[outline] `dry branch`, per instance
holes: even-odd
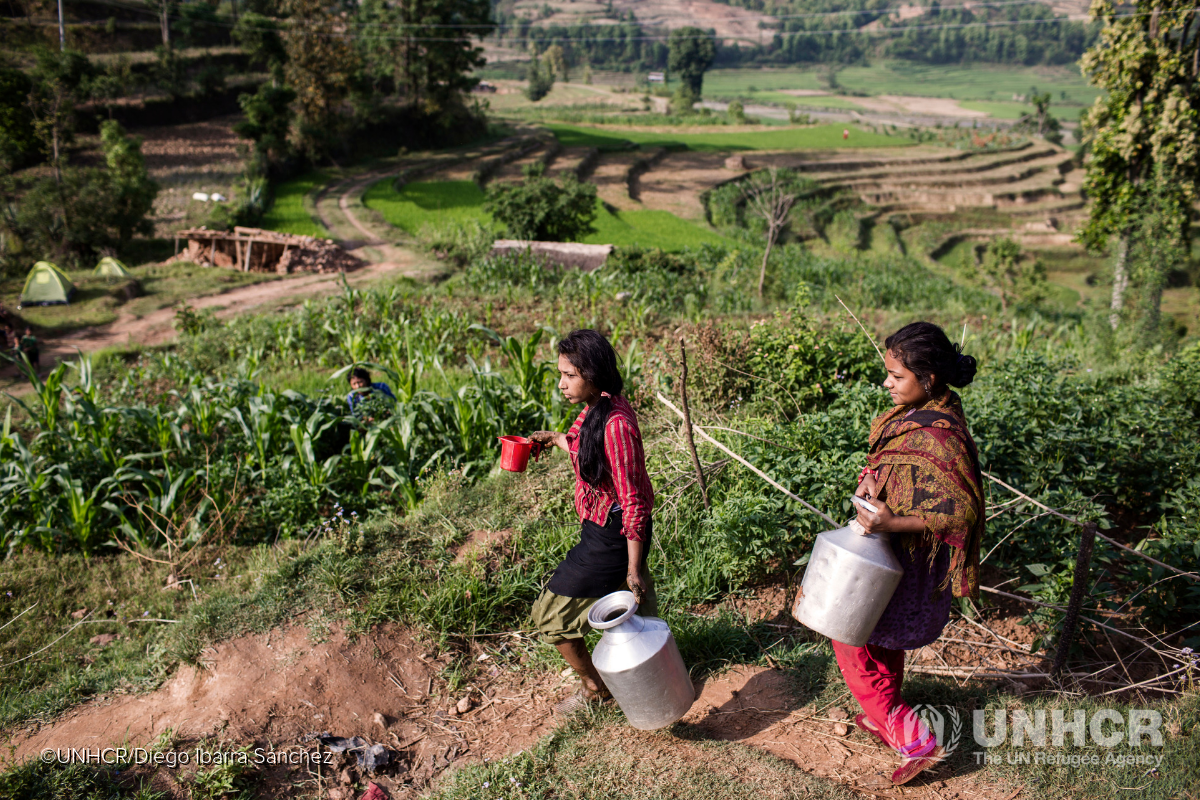
[[[831,517],[796,495],[792,493],[742,457],[706,433],[701,429],[693,425],[692,429],[707,441],[720,449],[774,487],[833,525],[838,526],[837,522]],[[683,412],[675,406],[660,393],[656,393],[656,398],[683,419]]]

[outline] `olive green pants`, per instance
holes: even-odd
[[[554,646],[570,639],[582,638],[590,629],[587,619],[590,608],[599,598],[580,598],[560,596],[544,588],[532,607],[531,616],[534,627],[541,633],[544,640]],[[653,579],[648,577],[646,594],[636,613],[640,616],[658,616],[657,599]],[[619,590],[628,591],[630,587],[626,584]]]

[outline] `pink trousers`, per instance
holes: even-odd
[[[859,648],[833,641],[833,646],[840,670],[850,690],[862,707],[865,714],[887,744],[904,756],[910,758],[926,755],[936,747],[936,740],[925,724],[901,698],[901,688],[903,677],[904,652],[869,644]]]

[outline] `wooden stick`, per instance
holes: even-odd
[[[882,362],[884,359],[884,355],[869,332],[865,328],[861,322],[839,297],[836,294],[835,297],[842,306],[850,315],[855,321],[876,350]]]
[[[1084,597],[1088,592],[1091,561],[1096,533],[1096,526],[1094,522],[1083,523],[1073,576],[1071,593],[1056,648],[1056,653],[1050,674],[1058,681],[1065,666],[1073,639]]]
[[[1158,560],[1142,552],[1116,541],[1097,530],[1094,535],[1120,549],[1140,557],[1165,569],[1186,577],[1194,581],[1200,581],[1200,574],[1181,570]],[[1081,521],[1050,508],[985,471],[983,475],[990,480],[1049,513],[1075,525],[1085,525]]]
[[[765,481],[777,489],[802,505],[813,513],[821,517],[834,526],[840,526],[834,519],[791,492],[733,451],[728,448],[695,426],[692,426],[693,430],[706,440],[749,469]],[[669,401],[660,393],[656,393],[656,398],[683,419],[684,413]]]
[[[698,484],[701,492],[703,504],[706,511],[711,508],[705,479],[694,441],[693,432],[693,426],[691,421],[687,393],[687,380],[688,372],[685,342],[681,337],[680,342],[680,351],[682,368],[681,389],[685,439],[690,453]]]
[[[1064,607],[1045,603],[981,585],[980,589],[990,593],[1038,606],[1060,611],[1067,611]],[[1160,655],[1165,655],[1152,646],[1148,645],[1146,641],[1119,629],[1109,626],[1080,614],[1079,618],[1099,627],[1135,641],[1152,651]]]

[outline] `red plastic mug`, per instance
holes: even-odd
[[[510,435],[498,438],[502,444],[501,461],[501,468],[508,471],[517,472],[523,472],[526,468],[531,455],[537,460],[544,446],[525,437]]]

